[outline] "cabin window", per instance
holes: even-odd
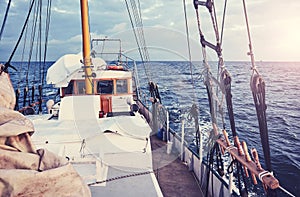
[[[128,90],[127,79],[118,79],[120,80],[116,80],[116,88],[117,94],[124,93],[128,93]]]
[[[73,91],[74,81],[70,81],[68,85],[64,90],[64,94],[73,94]]]
[[[114,90],[113,92],[113,80],[100,80],[102,81],[98,81],[97,84],[97,93],[102,94],[113,94]]]
[[[85,94],[85,81],[78,81],[76,82],[77,88],[77,94]]]

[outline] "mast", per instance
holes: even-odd
[[[80,1],[81,7],[81,14],[82,30],[83,50],[83,59],[85,76],[85,80],[86,94],[91,94],[93,93],[92,82],[92,72],[91,67],[90,48],[90,37],[89,30],[88,11],[88,0],[82,0]]]

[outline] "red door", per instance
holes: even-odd
[[[100,98],[101,102],[101,110],[104,111],[104,114],[107,114],[107,112],[112,112],[112,97],[107,95],[102,95],[100,96],[101,100]]]

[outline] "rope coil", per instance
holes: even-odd
[[[259,176],[259,178],[263,183],[263,178],[266,176],[273,176],[273,172],[265,171],[261,171],[263,172],[259,173],[258,178]]]

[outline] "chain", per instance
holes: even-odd
[[[154,173],[153,169],[152,171],[149,171],[137,173],[131,174],[120,176],[115,177],[111,178],[105,180],[97,181],[93,183],[88,184],[88,186],[90,186],[103,183],[109,182],[121,179],[132,177],[138,176],[145,175],[152,173]]]

